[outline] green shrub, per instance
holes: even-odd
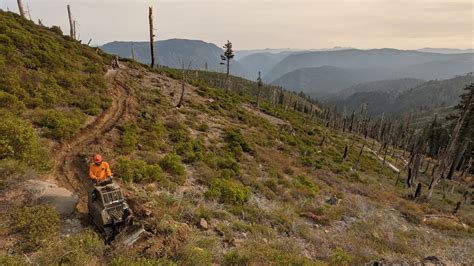
[[[172,266],[177,265],[177,264],[165,258],[161,258],[157,260],[140,257],[142,258],[117,257],[119,258],[114,258],[110,264],[112,266]]]
[[[227,129],[224,133],[224,139],[227,143],[227,147],[231,152],[235,154],[236,157],[240,157],[243,152],[247,152],[251,154],[255,153],[254,149],[246,142],[241,134],[240,130],[236,129]]]
[[[11,94],[6,92],[0,91],[0,108],[4,108],[16,113],[19,113],[24,110],[25,107],[24,103],[18,100],[17,96]]]
[[[59,235],[59,217],[56,211],[48,205],[36,205],[34,206],[25,206],[15,211],[12,215],[12,222],[10,227],[12,231],[20,233],[23,237],[23,241],[21,244],[21,248],[26,251],[33,250],[52,240],[54,238]]]
[[[206,191],[206,195],[208,198],[220,200],[222,202],[232,204],[242,204],[246,202],[250,199],[251,193],[247,188],[240,184],[229,181],[231,180],[217,179],[212,182],[208,191]]]
[[[189,133],[187,129],[180,123],[177,121],[173,120],[165,123],[166,128],[167,128],[170,140],[174,142],[178,142],[185,141],[189,140]]]
[[[120,127],[122,134],[119,146],[121,154],[128,154],[134,151],[135,150],[138,143],[138,128],[136,124],[132,123],[126,123]]]
[[[38,139],[33,129],[30,124],[24,121],[10,115],[0,115],[0,120],[2,121],[0,124],[0,160],[13,159],[21,161],[39,170],[44,170],[48,169],[50,165],[44,150],[40,146]]]
[[[104,242],[98,234],[91,230],[87,229],[82,232],[61,241],[57,242],[43,253],[40,259],[41,265],[90,265],[99,260],[100,257],[104,255],[106,248]]]
[[[191,163],[202,160],[204,156],[205,149],[204,144],[204,140],[202,139],[194,139],[196,140],[192,140],[184,142],[179,143],[175,148],[177,153],[182,157],[184,162],[187,163]]]
[[[218,158],[217,161],[216,165],[219,170],[221,170],[221,176],[227,178],[235,177],[238,173],[240,169],[239,163],[233,158],[227,155],[225,155]]]
[[[149,181],[164,181],[162,170],[160,166],[156,164],[148,164],[142,160],[131,160],[124,157],[119,157],[117,163],[115,167],[115,171],[118,177],[119,177],[128,183],[134,182]]]
[[[166,171],[176,176],[181,177],[185,175],[185,168],[181,161],[180,157],[177,154],[173,153],[169,153],[159,162],[160,166]]]
[[[24,256],[18,255],[14,255],[0,254],[0,265],[13,266],[26,266],[31,264],[27,262]]]
[[[68,139],[74,135],[85,121],[85,115],[76,110],[72,112],[67,112],[55,110],[49,110],[45,112],[38,112],[35,120],[35,124],[45,128],[45,136],[55,139],[59,140]]]
[[[298,175],[295,177],[299,182],[300,184],[311,191],[315,193],[319,193],[319,187],[306,176],[304,175]]]
[[[333,253],[330,258],[330,261],[332,265],[349,265],[350,260],[350,256],[345,253],[345,251],[340,248],[337,248]]]
[[[240,253],[236,250],[232,250],[223,255],[225,256],[223,258],[222,264],[226,266],[238,266],[243,265],[241,266],[249,265],[249,260],[246,256],[239,254]]]

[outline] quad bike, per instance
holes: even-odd
[[[109,179],[104,182],[95,184],[93,189],[89,194],[88,203],[89,215],[94,223],[104,236],[107,243],[117,244],[121,244],[129,246],[137,241],[145,231],[142,225],[136,224],[134,223],[133,214],[123,195],[121,188],[110,179]]]

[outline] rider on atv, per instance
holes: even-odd
[[[96,154],[93,159],[93,163],[90,165],[89,170],[89,176],[95,183],[99,185],[103,185],[110,184],[112,181],[112,173],[110,167],[108,163],[103,161],[102,157],[100,154]]]

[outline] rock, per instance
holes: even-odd
[[[208,225],[207,221],[203,218],[201,218],[199,224],[201,228],[206,230],[208,229]]]
[[[434,256],[428,256],[422,260],[422,265],[445,265],[438,257]]]
[[[334,195],[333,195],[328,199],[326,200],[326,204],[327,203],[331,205],[335,205],[335,206],[339,205],[339,204],[341,200],[339,199]]]
[[[70,215],[74,212],[79,201],[79,197],[68,190],[55,184],[43,181],[37,180],[27,180],[25,187],[32,195],[34,200],[40,203],[46,204],[52,206],[61,216],[65,216]]]

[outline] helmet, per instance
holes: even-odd
[[[93,159],[95,163],[99,163],[103,161],[101,160],[103,160],[101,155],[99,154],[95,154]]]

